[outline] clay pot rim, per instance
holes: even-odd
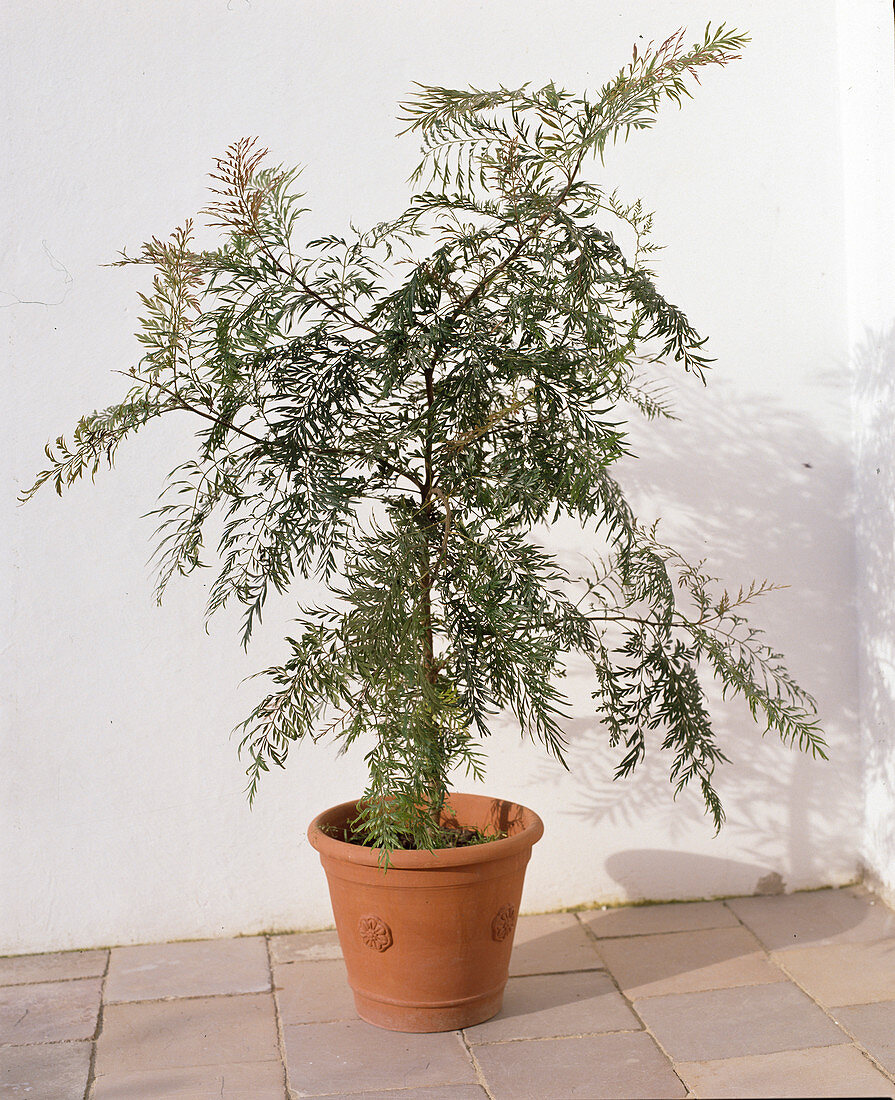
[[[456,808],[458,817],[463,825],[464,805],[470,809],[475,806],[486,812],[498,806],[516,814],[522,822],[522,827],[505,838],[478,845],[431,851],[415,851],[399,850],[391,853],[389,867],[415,870],[453,868],[501,859],[530,848],[543,834],[544,826],[540,817],[532,810],[516,802],[489,796],[451,792],[447,802]],[[308,841],[321,855],[351,863],[374,867],[379,866],[381,849],[352,844],[336,839],[323,831],[321,825],[353,815],[359,800],[352,800],[327,809],[315,817],[308,829]]]

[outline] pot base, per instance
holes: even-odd
[[[458,1030],[482,1023],[496,1015],[502,1007],[504,988],[463,1002],[444,1005],[397,1004],[383,1001],[355,992],[354,997],[355,1005],[360,1018],[373,1025],[392,1031],[412,1033],[428,1033]]]

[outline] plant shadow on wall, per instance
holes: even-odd
[[[868,331],[854,354],[858,450],[858,471],[857,475],[859,575],[863,590],[860,649],[865,735],[863,748],[864,786],[868,799],[868,843],[876,859],[891,860],[895,845],[895,823],[892,819],[891,802],[895,788],[895,757],[891,743],[895,705],[895,600],[892,593],[895,582],[895,323],[886,331]]]
[[[836,438],[807,413],[766,396],[743,395],[719,377],[724,364],[717,364],[705,387],[680,385],[672,400],[679,421],[657,426],[634,441],[640,461],[623,466],[620,479],[642,515],[660,514],[671,542],[688,547],[690,557],[706,556],[708,568],[731,586],[748,585],[760,567],[760,577],[790,588],[767,595],[749,617],[773,639],[789,636],[788,648],[797,654],[799,675],[817,689],[822,722],[834,764],[791,757],[760,741],[763,728],[752,723],[740,699],[724,701],[707,680],[706,685],[719,744],[732,761],[715,773],[728,810],[723,839],[749,851],[751,863],[672,851],[616,853],[607,869],[634,896],[647,896],[664,881],[730,881],[735,891],[776,889],[781,859],[812,868],[822,880],[832,852],[848,849],[857,816],[858,748],[855,737],[852,595],[840,593],[839,576],[850,576],[851,458],[846,438]],[[597,721],[577,714],[569,724],[571,774],[560,779],[544,767],[538,781],[564,781],[575,791],[568,812],[593,824],[657,828],[672,845],[699,834],[703,808],[686,790],[675,802],[656,733],[649,741],[643,768],[630,778],[611,779],[619,754],[607,748],[607,734]],[[575,567],[571,553],[563,562],[572,571]],[[574,683],[579,669],[570,666],[569,677]],[[582,674],[580,695],[589,690]]]

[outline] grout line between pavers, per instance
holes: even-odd
[[[288,1081],[288,1073],[285,1049],[285,1039],[276,990],[273,971],[273,964],[271,950],[270,936],[265,934],[264,938],[268,967],[268,973],[270,981],[270,993],[273,1003],[277,1036],[277,1044],[280,1057],[283,1080],[284,1100],[291,1100],[291,1093]]]
[[[610,934],[605,934],[598,936],[588,928],[584,922],[579,917],[579,922],[592,939],[595,944],[611,940],[647,938],[658,935],[673,936],[691,934],[698,932],[721,931],[728,930],[734,926],[726,925],[713,925],[701,928],[678,928],[661,931],[652,930],[632,931]],[[577,912],[587,914],[591,910],[582,910]],[[751,932],[741,921],[740,926]]]
[[[524,974],[510,974],[507,981],[516,981],[525,980],[530,978],[560,976],[568,974],[596,974],[607,973],[607,968],[601,961],[601,965],[595,967],[560,969],[553,969],[529,972]]]
[[[555,1035],[519,1036],[501,1039],[486,1040],[473,1044],[474,1047],[505,1045],[516,1043],[541,1042],[552,1042],[567,1039],[594,1038],[606,1035],[633,1035],[642,1034],[645,1029],[637,1027],[628,1027],[603,1030],[559,1033]]]
[[[474,1053],[466,1035],[464,1029],[460,1029],[456,1033],[469,1058],[474,1070],[476,1078],[476,1082],[482,1088],[489,1100],[495,1100],[480,1063]]]
[[[0,982],[0,991],[5,990],[19,989],[25,986],[58,984],[60,985],[78,981],[82,981],[95,980],[103,977],[108,967],[108,962],[105,970],[101,973],[75,976],[62,978],[45,978],[38,980],[34,980],[14,982]]]
[[[161,996],[104,1002],[105,1005],[113,1007],[149,1004],[170,1004],[175,1002],[257,996],[262,996],[273,992],[272,987],[264,989],[214,992],[194,994]]]
[[[582,920],[577,912],[576,917],[586,936],[592,941],[600,959],[604,964],[605,970],[615,988],[641,1026],[641,1032],[649,1035],[662,1055],[667,1061],[672,1072],[679,1081],[686,1095],[690,1096],[691,1090],[678,1072],[676,1063],[664,1046],[648,1026],[645,1021],[635,1007],[633,1000],[628,997],[621,988],[612,971],[599,952],[599,941],[593,931]]]
[[[42,1040],[37,1040],[29,1042],[0,1042],[0,1051],[18,1049],[25,1049],[33,1047],[51,1047],[72,1045],[85,1042],[94,1042],[89,1038],[62,1038],[64,1039]]]
[[[111,961],[111,949],[107,949],[104,970],[101,976],[100,999],[98,1010],[97,1023],[91,1043],[91,1054],[89,1062],[87,1080],[84,1093],[84,1100],[90,1100],[94,1092],[95,1078],[95,1069],[98,1045],[98,1041],[102,1033],[104,1022],[105,992]]]
[[[728,931],[732,930],[734,926],[722,926],[717,927],[686,929],[676,929],[658,932],[640,932],[616,935],[606,935],[595,938],[594,942],[598,944],[622,940],[636,940],[659,936],[677,937],[702,933]],[[751,930],[742,925],[744,930],[750,933],[757,941],[764,951],[764,946]],[[605,962],[601,969],[606,969]]]

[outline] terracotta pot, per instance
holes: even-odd
[[[534,812],[520,805],[479,795],[451,794],[446,816],[461,825],[508,833],[504,839],[468,847],[435,851],[395,851],[387,873],[378,866],[379,850],[343,842],[326,833],[325,827],[341,828],[356,815],[356,802],[342,804],[319,815],[309,827],[309,841],[318,851],[327,877],[336,925],[358,1013],[364,1020],[386,1029],[409,1032],[436,1032],[468,1027],[494,1016],[501,1008],[526,867],[533,845],[543,834],[543,822]]]

